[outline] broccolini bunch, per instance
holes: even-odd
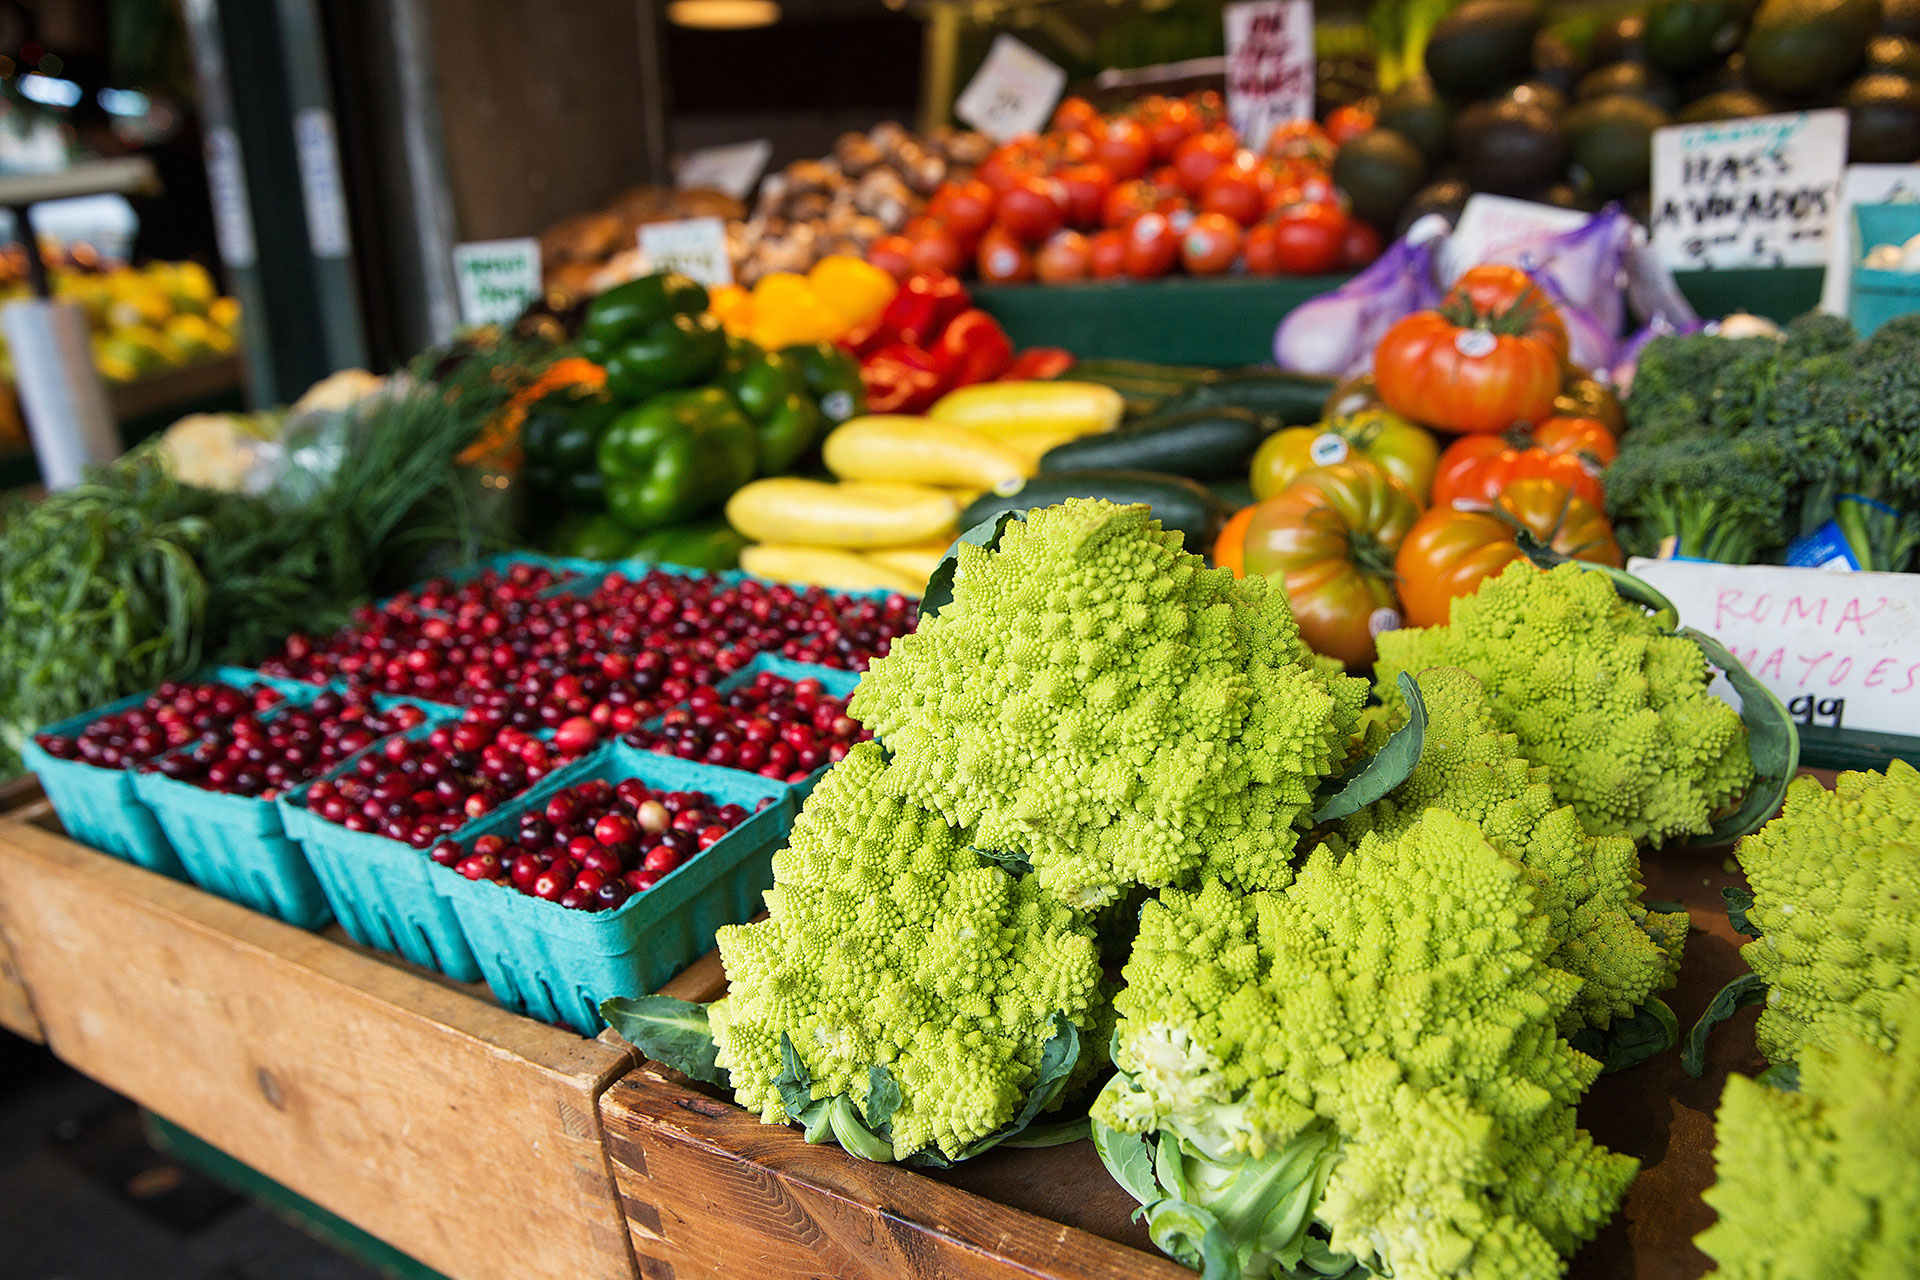
[[[1183,550],[1180,534],[1163,532],[1146,507],[1073,499],[1008,526],[996,551],[961,544],[953,600],[870,668],[848,709],[886,744],[901,792],[966,832],[977,847],[1030,864],[1042,886],[1082,909],[1100,908],[1134,885],[1169,886],[1215,877],[1241,888],[1282,887],[1317,784],[1339,768],[1365,700],[1366,683],[1322,670],[1305,646],[1282,593],[1258,576],[1239,580]]]
[[[1356,1265],[1397,1280],[1563,1274],[1565,1258],[1611,1214],[1636,1170],[1636,1161],[1601,1149],[1575,1123],[1574,1107],[1600,1068],[1557,1035],[1581,981],[1549,964],[1558,944],[1538,897],[1537,878],[1489,844],[1471,822],[1434,810],[1389,840],[1371,834],[1343,858],[1318,850],[1286,891],[1238,896],[1216,882],[1194,893],[1167,890],[1147,906],[1117,1004],[1116,1075],[1095,1103],[1096,1141],[1110,1170],[1143,1204],[1152,1237],[1162,1249],[1211,1276],[1339,1275]]]
[[[1477,594],[1454,601],[1449,626],[1388,631],[1378,636],[1377,689],[1392,700],[1397,673],[1458,666],[1479,679],[1491,701],[1493,723],[1516,736],[1521,754],[1546,770],[1556,800],[1571,806],[1589,831],[1658,846],[1671,838],[1708,832],[1715,814],[1738,805],[1754,774],[1739,713],[1708,691],[1711,672],[1697,645],[1673,632],[1674,619],[1621,600],[1607,576],[1569,562],[1544,573],[1522,559],[1482,585]]]

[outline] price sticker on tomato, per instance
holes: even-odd
[[[1045,126],[1066,85],[1067,73],[1018,39],[1003,33],[996,37],[983,63],[954,104],[954,115],[997,142],[1005,142],[1019,135],[1037,133]]]

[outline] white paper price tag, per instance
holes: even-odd
[[[1037,133],[1047,122],[1067,83],[1067,73],[1018,39],[1004,33],[996,36],[983,63],[954,104],[954,116],[1000,143],[1022,134]]]
[[[689,153],[676,170],[675,185],[681,189],[706,189],[720,191],[743,201],[758,181],[773,153],[773,143],[766,138],[747,142],[702,148]]]
[[[1312,0],[1245,0],[1223,6],[1223,19],[1226,53],[1226,97],[1230,121],[1246,146],[1263,152],[1275,128],[1285,122],[1314,116],[1316,71]]]
[[[1920,735],[1920,575],[1754,566],[1634,558],[1628,569],[1671,599],[1682,623],[1715,637],[1758,679],[1778,696],[1800,724]]]
[[[1472,267],[1485,262],[1497,251],[1520,242],[1570,231],[1585,225],[1590,215],[1581,212],[1502,196],[1477,193],[1468,198],[1452,234],[1443,244],[1443,277],[1448,283]]]
[[[469,326],[510,323],[542,294],[540,249],[536,240],[531,237],[482,242],[471,242],[455,246],[453,254],[462,323]]]
[[[638,243],[648,272],[677,271],[710,288],[733,283],[731,263],[727,248],[724,222],[717,216],[643,224],[638,229]]]
[[[1820,110],[1673,127],[1655,131],[1653,150],[1651,241],[1661,262],[1672,270],[1747,267],[1818,266],[1825,263],[1829,236],[1835,232],[1841,175],[1847,148],[1847,114],[1842,110]]]

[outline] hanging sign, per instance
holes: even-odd
[[[675,186],[682,190],[697,189],[718,190],[738,200],[745,200],[758,181],[773,153],[773,142],[764,138],[746,142],[701,148],[689,153],[675,171]]]
[[[510,323],[542,294],[541,260],[538,242],[531,237],[459,244],[452,250],[463,325],[471,327]]]
[[[1245,0],[1223,6],[1226,55],[1226,98],[1230,122],[1246,146],[1263,152],[1276,126],[1295,120],[1314,117],[1316,68],[1312,0]]]
[[[708,287],[733,284],[733,276],[724,223],[719,217],[704,217],[642,224],[638,229],[638,244],[648,272],[677,271]]]
[[[1818,110],[1664,128],[1653,137],[1651,240],[1662,264],[1672,269],[1823,266],[1837,220],[1841,175],[1847,148],[1847,113],[1840,110]]]
[[[1675,605],[1681,623],[1717,638],[1759,681],[1774,692],[1800,724],[1920,735],[1920,575],[1716,564],[1707,562],[1634,558],[1628,570],[1656,588]]]
[[[1004,142],[1022,134],[1037,133],[1046,125],[1067,83],[1067,72],[1016,38],[1003,33],[997,36],[982,64],[954,104],[955,116],[995,141]]]

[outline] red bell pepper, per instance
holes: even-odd
[[[917,347],[903,343],[894,343],[883,347],[862,361],[861,375],[866,388],[868,412],[915,414],[929,408],[945,389],[939,370],[931,355]]]
[[[971,307],[970,296],[959,280],[947,275],[918,274],[910,278],[897,292],[880,317],[879,326],[881,332],[891,338],[924,349],[930,347],[951,320]]]
[[[930,351],[946,388],[950,389],[996,379],[1002,375],[1013,361],[1013,348],[1010,340],[999,322],[982,310],[969,309],[949,321]]]
[[[1046,380],[1058,378],[1073,367],[1075,359],[1071,352],[1059,347],[1037,347],[1020,352],[1014,359],[1011,365],[1001,376],[1004,380]]]

